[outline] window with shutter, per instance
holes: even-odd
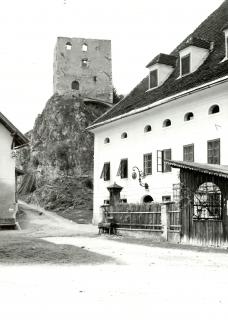
[[[166,160],[171,160],[171,149],[167,149],[163,150],[163,159]],[[171,172],[171,167],[170,165],[165,163],[165,160],[164,162],[164,171],[162,172]]]
[[[214,139],[216,140],[211,140],[207,142],[208,152],[208,163],[211,164],[220,164],[220,139]]]
[[[162,150],[157,150],[157,172],[171,172],[171,167],[170,165],[165,163],[165,160],[171,160],[171,149],[166,149]]]
[[[127,178],[128,176],[128,159],[121,159],[119,167],[117,174],[117,176],[120,176],[122,180],[122,178]]]
[[[101,174],[100,178],[103,178],[105,182],[106,181],[109,181],[110,179],[110,162],[106,162],[108,163],[104,163],[104,164]]]

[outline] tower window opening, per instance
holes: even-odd
[[[85,58],[83,59],[82,60],[82,67],[87,67],[88,65],[88,60],[89,59]]]
[[[71,85],[72,90],[79,90],[79,82],[77,81],[73,81]]]
[[[87,52],[88,48],[88,46],[85,42],[82,46],[82,50],[83,52]]]
[[[66,50],[71,50],[72,48],[72,44],[69,42],[67,42],[65,46]]]

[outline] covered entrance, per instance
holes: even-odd
[[[191,162],[175,161],[168,160],[170,161],[167,161],[172,167],[180,169],[180,190],[179,203],[180,207],[181,241],[183,243],[189,243],[199,245],[224,246],[228,246],[228,215],[227,211],[228,193],[228,166],[195,163]]]

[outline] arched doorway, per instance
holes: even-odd
[[[194,208],[193,219],[213,219],[220,220],[222,215],[222,196],[220,188],[214,183],[212,182],[206,182],[202,184],[201,184],[194,194]]]

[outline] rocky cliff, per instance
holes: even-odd
[[[92,189],[93,185],[92,181],[93,171],[93,135],[85,129],[95,120],[109,108],[103,104],[85,101],[79,97],[54,94],[48,101],[42,113],[36,119],[33,130],[27,134],[30,141],[30,146],[20,151],[18,159],[20,165],[26,173],[20,185],[19,189],[20,197],[29,202],[36,203],[48,209],[68,213],[72,215],[69,210],[87,210],[92,209]]]

